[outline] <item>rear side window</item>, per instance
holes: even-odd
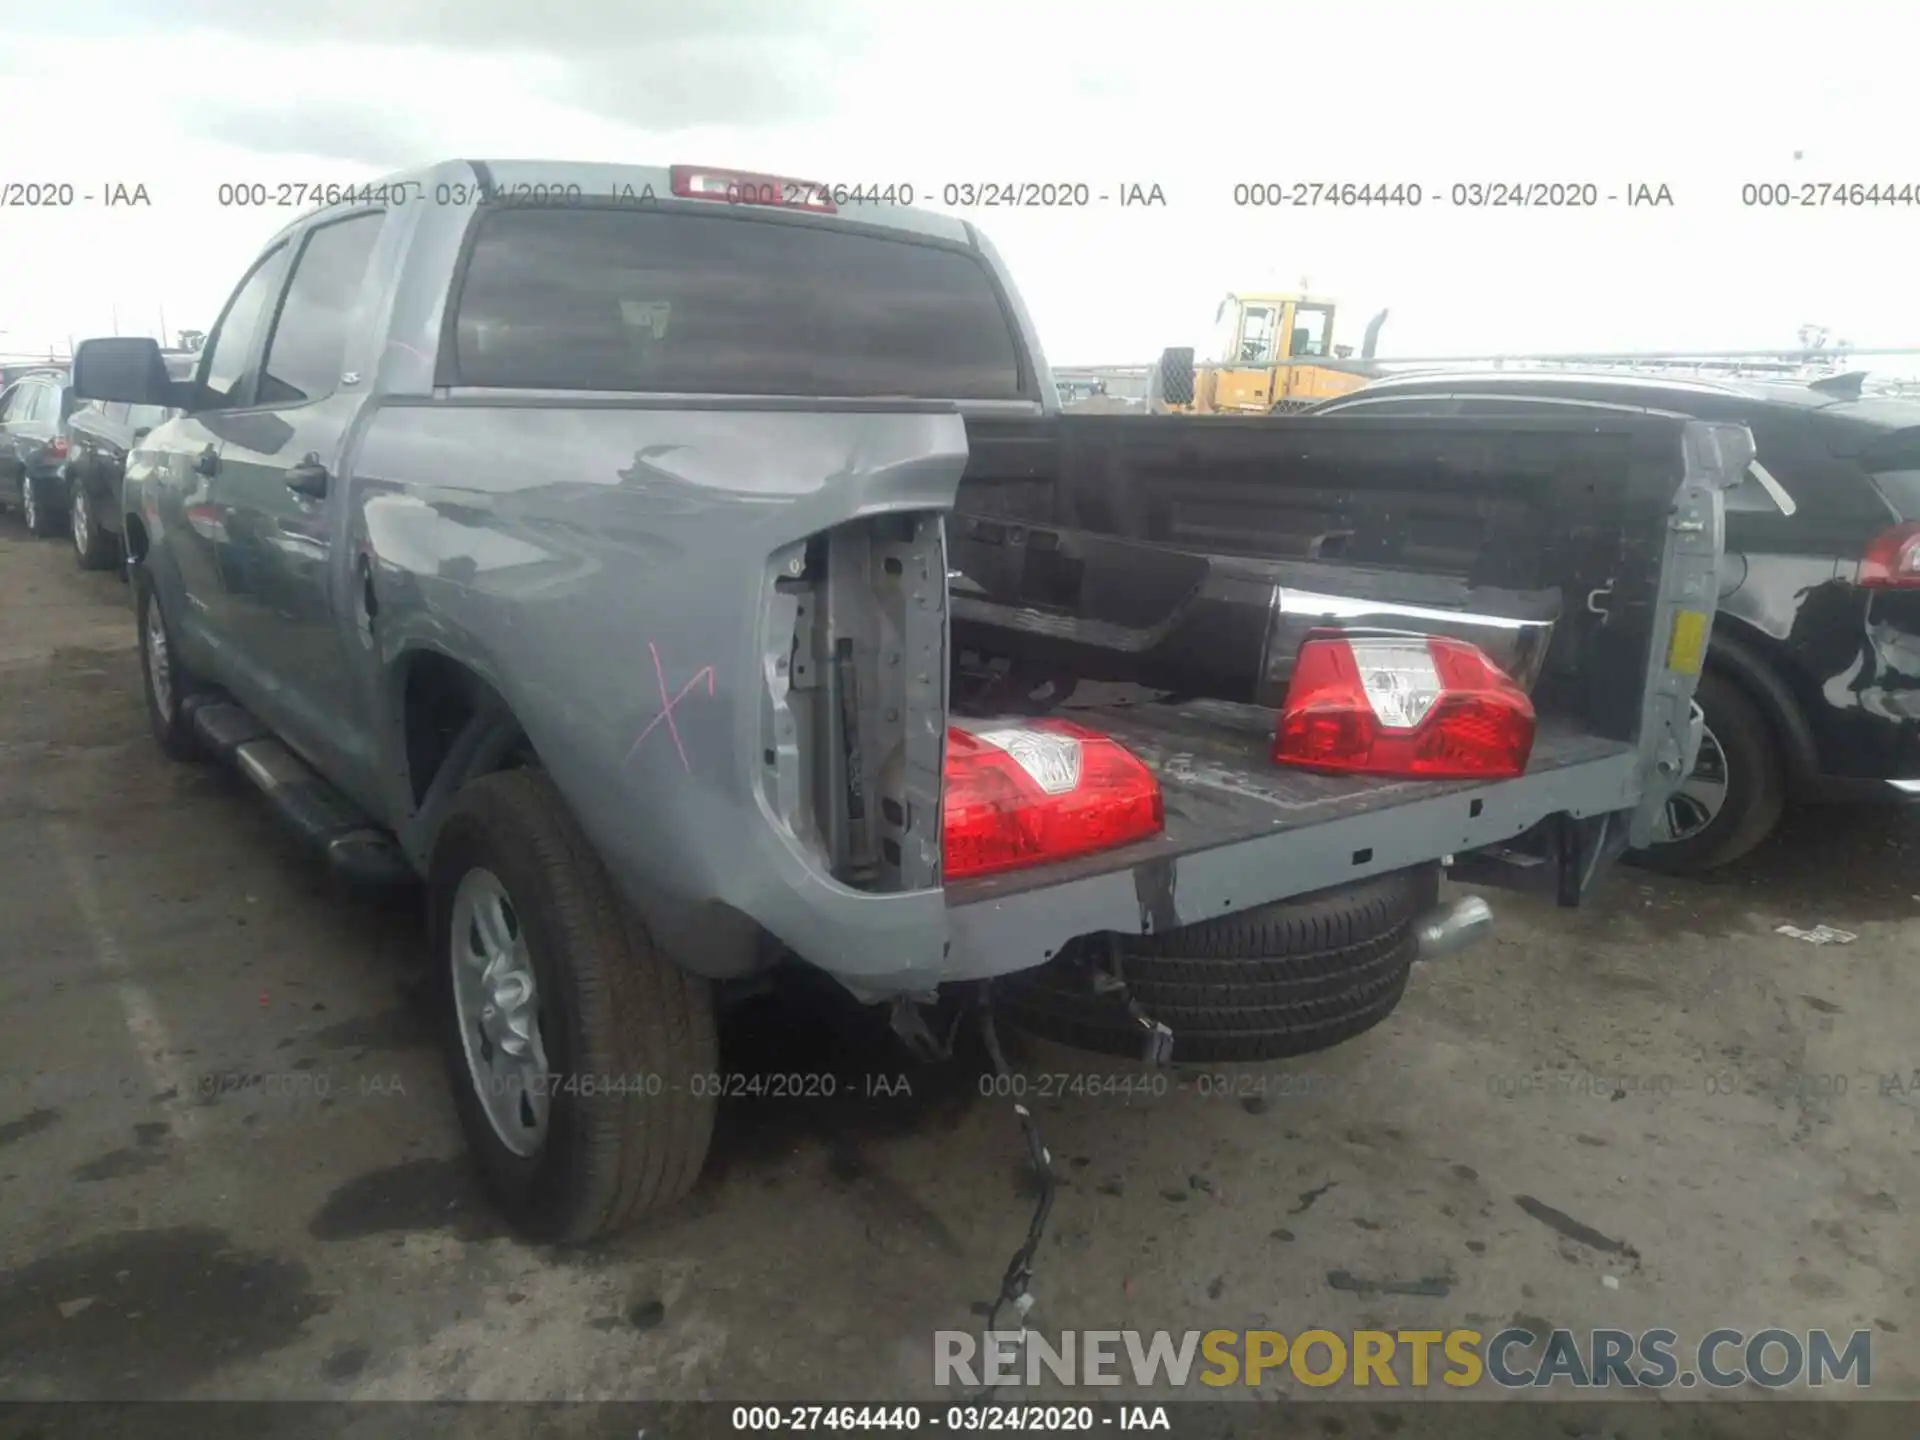
[[[974,254],[817,226],[655,211],[506,208],[482,215],[458,303],[454,342],[455,383],[478,386],[708,394],[985,399],[1021,399],[1021,370],[1013,332],[985,266]]]
[[[1904,522],[1920,519],[1920,463],[1913,468],[1879,471],[1873,474],[1873,482],[1882,495]]]

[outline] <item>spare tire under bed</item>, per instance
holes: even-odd
[[[1321,1051],[1369,1030],[1394,1010],[1403,994],[1417,947],[1416,920],[1438,902],[1439,866],[1428,865],[1294,898],[1155,935],[1118,937],[1118,969],[1139,1009],[1173,1032],[1173,1063],[1265,1061]],[[1104,959],[1114,937],[1097,934],[1076,940],[1050,963],[1005,977],[996,984],[996,1001],[1014,1026],[1037,1036],[1096,1053],[1138,1057],[1143,1031],[1120,1000],[1095,994],[1091,967]]]

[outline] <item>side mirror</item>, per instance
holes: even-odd
[[[114,337],[83,340],[75,349],[71,369],[71,391],[79,399],[145,405],[169,406],[176,402],[174,383],[168,376],[158,343],[148,337]]]
[[[132,441],[136,444],[151,434],[153,427],[148,426],[135,429],[132,434]]]

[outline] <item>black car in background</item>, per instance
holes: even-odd
[[[28,371],[0,392],[0,502],[18,510],[31,533],[42,537],[56,534],[66,511],[63,473],[68,451],[67,423],[76,404],[63,369]]]
[[[123,522],[121,500],[127,454],[150,432],[179,412],[155,406],[131,406],[123,403],[85,402],[70,417],[65,499],[70,531],[80,566],[86,569],[104,569],[116,563],[122,554]],[[191,375],[199,358],[196,353],[181,352],[162,354],[169,377],[177,381]]]
[[[1394,376],[1312,409],[1316,415],[1543,416],[1625,408],[1744,423],[1754,436],[1758,455],[1744,482],[1727,492],[1725,553],[1718,608],[1697,700],[1704,712],[1707,732],[1695,770],[1667,807],[1658,843],[1638,858],[1675,874],[1721,867],[1754,849],[1775,827],[1786,802],[1920,796],[1920,401],[1862,394],[1860,374],[1801,384],[1736,380],[1697,380],[1645,374],[1540,371]]]

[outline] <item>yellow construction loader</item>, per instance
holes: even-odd
[[[1233,414],[1288,412],[1356,390],[1381,373],[1371,362],[1386,310],[1369,321],[1357,361],[1351,346],[1334,344],[1335,302],[1305,293],[1227,294],[1215,314],[1218,335],[1213,357],[1196,365],[1193,348],[1168,348],[1149,377],[1151,407],[1162,413]]]

